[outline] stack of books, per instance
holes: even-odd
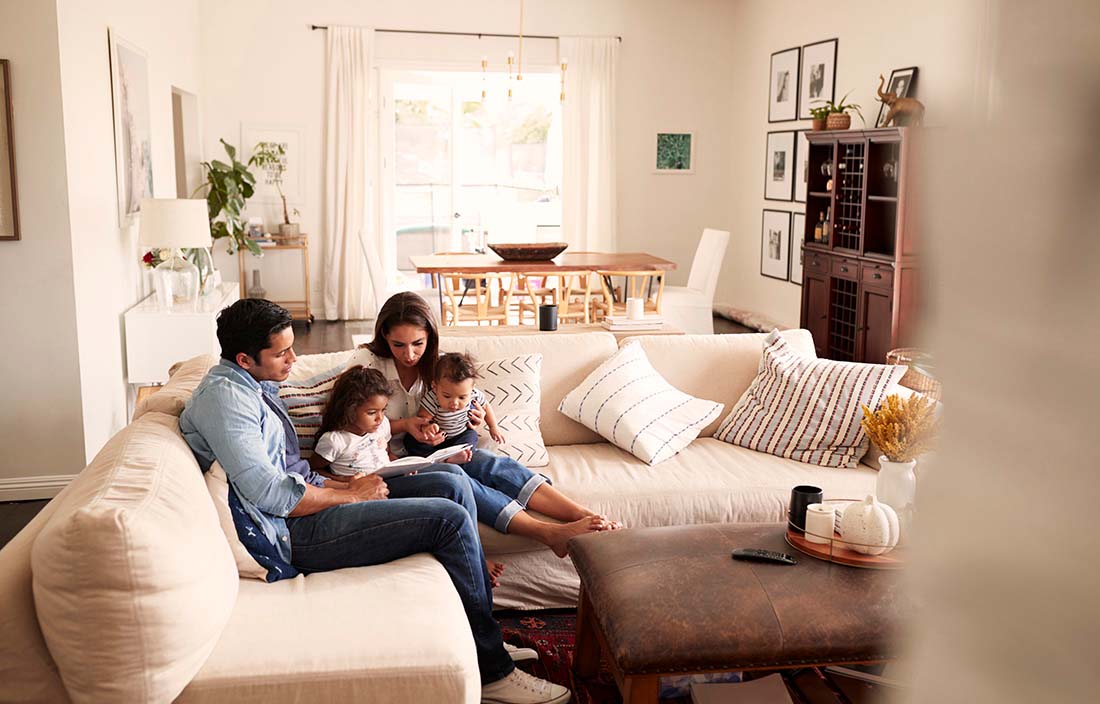
[[[647,315],[641,319],[630,319],[624,315],[622,316],[608,316],[602,320],[602,324],[605,329],[614,332],[632,332],[658,330],[663,327],[664,322],[662,317],[655,315]]]

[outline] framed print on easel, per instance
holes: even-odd
[[[765,200],[792,201],[794,187],[795,131],[767,132],[767,142],[764,196]]]
[[[823,104],[824,101],[833,101],[835,97],[835,78],[838,44],[838,39],[832,39],[803,46],[802,50],[801,71],[799,95],[799,119],[811,119],[810,110]]]
[[[784,281],[788,280],[789,268],[791,224],[791,212],[764,209],[763,213],[761,235],[761,264],[760,273],[764,276]]]
[[[797,120],[798,115],[797,103],[798,97],[798,79],[799,63],[801,51],[800,46],[774,53],[771,56],[769,80],[769,123]]]
[[[790,240],[790,269],[789,282],[801,286],[803,271],[803,250],[802,245],[805,227],[805,214],[796,212],[792,214],[792,220]]]

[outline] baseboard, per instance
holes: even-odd
[[[51,475],[51,476],[4,478],[0,478],[0,501],[21,501],[52,498],[68,485],[78,475]]]

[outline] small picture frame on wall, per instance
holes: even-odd
[[[797,130],[795,154],[794,189],[794,201],[805,203],[807,199],[807,192],[809,173],[809,143],[807,135],[810,130]]]
[[[769,80],[769,123],[797,120],[798,114],[798,82],[801,47],[796,47],[773,53],[771,57]]]
[[[792,213],[792,219],[790,243],[790,270],[789,281],[797,286],[802,286],[803,268],[803,253],[802,242],[804,237],[805,223],[805,213]]]
[[[883,89],[883,93],[895,93],[897,98],[915,97],[915,90],[918,73],[918,67],[908,67],[893,70]],[[876,127],[882,127],[889,109],[885,103],[880,103],[880,109],[876,123]]]
[[[14,145],[13,114],[11,88],[10,67],[8,59],[0,59],[0,241],[16,241],[21,239],[19,220]]]
[[[835,97],[835,80],[838,42],[836,38],[802,46],[801,70],[800,71],[799,119],[811,119],[810,109],[821,106],[826,101],[833,101]]]
[[[761,264],[760,273],[764,276],[784,281],[788,281],[790,261],[791,212],[763,209],[761,237]]]
[[[792,200],[794,190],[795,152],[795,131],[767,132],[767,140],[764,195],[765,200],[788,201]]]
[[[695,154],[694,132],[668,132],[657,132],[655,144],[655,173],[662,174],[694,174]]]

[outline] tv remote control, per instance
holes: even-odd
[[[755,548],[740,548],[732,551],[732,559],[750,561],[769,562],[787,565],[794,565],[798,563],[795,558],[789,554],[761,549]]]

